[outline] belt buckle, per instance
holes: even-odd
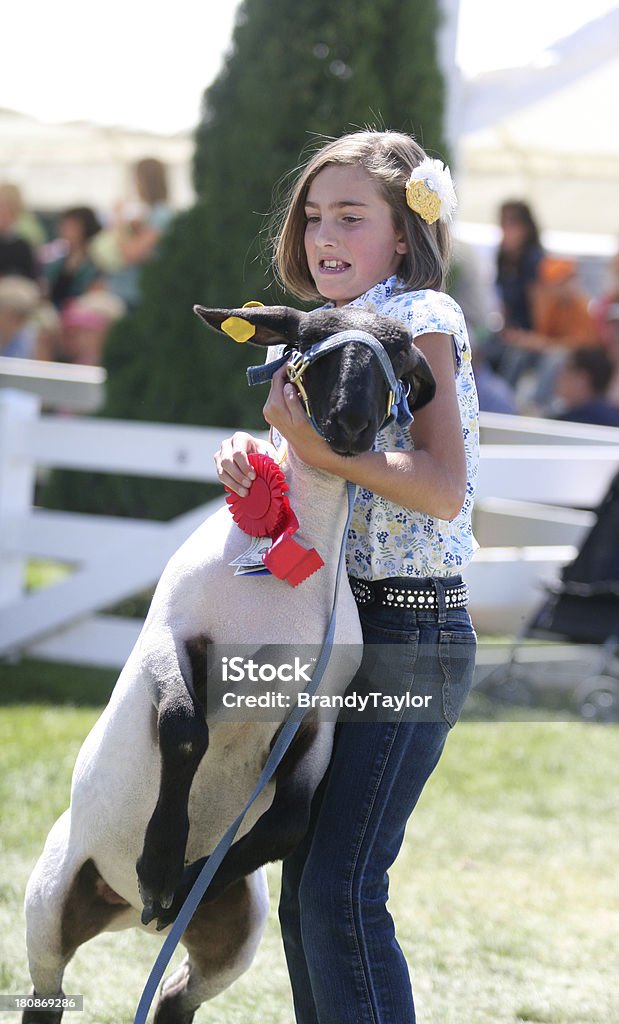
[[[367,582],[360,580],[353,580],[351,583],[351,589],[356,602],[360,606],[365,606],[373,602],[374,598],[374,593],[372,587]]]

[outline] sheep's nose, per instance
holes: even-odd
[[[370,426],[370,420],[366,410],[360,410],[348,409],[341,412],[337,418],[337,422],[342,431],[353,437],[362,433]]]
[[[334,417],[325,435],[333,449],[340,452],[357,453],[370,449],[375,431],[375,426],[371,422],[367,413],[362,410],[347,410]]]

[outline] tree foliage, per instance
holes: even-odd
[[[261,359],[260,353],[209,334],[192,313],[193,304],[235,307],[252,298],[271,304],[284,298],[272,279],[265,251],[268,247],[268,212],[272,208],[274,185],[299,162],[301,151],[319,145],[323,139],[365,126],[395,128],[411,132],[432,153],[442,154],[443,83],[437,64],[435,37],[439,22],[438,0],[302,0],[245,0],[240,7],[229,53],[220,74],[204,94],[201,120],[197,129],[194,168],[196,206],[177,217],[155,260],[143,274],[141,307],[118,324],[109,337],[104,357],[109,376],[104,416],[181,423],[260,427],[265,391],[246,388],[244,367]],[[91,480],[77,504],[95,510],[166,518],[201,500],[204,487],[138,480],[101,484]]]

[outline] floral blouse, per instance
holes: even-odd
[[[417,577],[448,576],[460,573],[470,561],[477,545],[472,534],[472,510],[478,467],[479,448],[478,403],[471,359],[471,349],[462,312],[456,302],[447,294],[427,289],[409,292],[397,291],[403,286],[396,276],[376,285],[349,304],[403,321],[410,329],[414,337],[427,333],[444,333],[453,337],[456,369],[456,387],[461,419],[467,466],[466,499],[459,514],[451,523],[396,504],[363,488],[358,489],[347,544],[347,566],[350,576],[370,580],[396,576]],[[379,431],[374,446],[377,451],[412,450],[414,445],[408,429],[403,429],[394,421]]]

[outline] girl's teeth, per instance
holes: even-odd
[[[341,261],[335,260],[323,260],[322,264],[325,269],[339,269],[344,267],[344,265]]]

